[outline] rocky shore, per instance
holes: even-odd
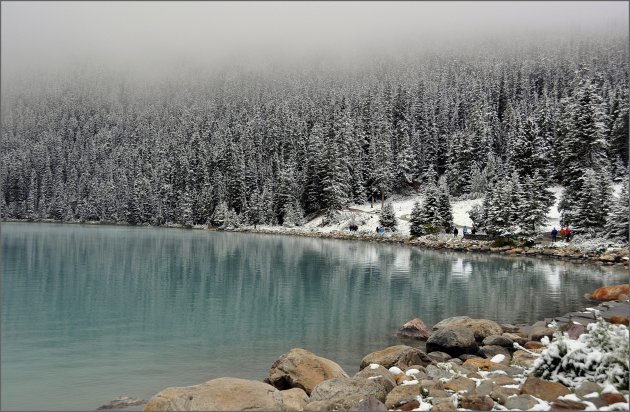
[[[566,332],[569,339],[577,339],[595,329],[587,325],[596,322],[595,312],[608,322],[627,333],[630,304],[627,299],[628,285],[600,288],[591,295],[607,301],[593,308],[539,321],[532,325],[499,324],[489,319],[472,319],[466,316],[448,318],[429,328],[418,318],[407,323],[398,331],[401,337],[426,342],[424,351],[417,345],[396,345],[365,355],[359,366],[360,371],[351,376],[335,362],[301,348],[295,348],[279,357],[271,366],[264,382],[226,377],[211,380],[195,386],[166,388],[147,401],[144,411],[181,410],[268,410],[291,411],[372,410],[435,411],[464,410],[629,410],[629,396],[627,388],[620,388],[603,381],[579,380],[565,384],[543,379],[534,375],[532,365],[546,350],[556,331]],[[627,360],[624,374],[627,381]]]
[[[310,230],[302,228],[284,228],[278,229],[271,227],[265,228],[242,228],[234,231],[240,232],[295,235],[299,236],[351,240],[356,240],[385,243],[401,244],[430,249],[477,253],[485,253],[501,255],[557,259],[584,263],[588,262],[608,266],[624,266],[628,269],[629,255],[627,248],[618,248],[604,251],[592,250],[585,250],[562,243],[556,244],[537,244],[533,246],[516,246],[508,245],[497,247],[493,245],[493,241],[471,240],[460,237],[445,240],[429,236],[417,238],[396,234],[381,234],[361,232],[339,231],[324,232],[316,230]]]

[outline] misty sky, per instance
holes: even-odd
[[[628,2],[407,2],[63,2],[48,1],[44,2],[2,2],[1,35],[3,75],[29,68],[44,68],[76,61],[106,62],[114,67],[184,61],[212,62],[241,56],[298,55],[314,52],[349,53],[359,50],[386,49],[413,42],[426,44],[445,39],[456,40],[484,36],[502,36],[508,33],[554,33],[568,29],[583,33],[595,30],[617,30],[625,34],[628,30]]]

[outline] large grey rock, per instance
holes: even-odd
[[[388,411],[387,407],[379,400],[372,396],[368,396],[362,400],[356,405],[349,410],[353,411]]]
[[[397,333],[397,336],[405,338],[409,338],[421,340],[426,340],[431,335],[431,331],[421,319],[416,318],[407,322],[401,327]]]
[[[453,328],[449,327],[436,330],[427,341],[426,348],[428,352],[439,351],[444,352],[454,357],[457,357],[463,354],[476,352],[478,348],[473,332],[469,328],[457,327]]]
[[[424,366],[434,363],[422,350],[405,345],[396,345],[369,354],[364,357],[361,362],[360,369],[364,368],[370,364],[379,364],[386,368],[394,366],[404,369],[412,365],[419,365]]]
[[[386,392],[391,391],[396,385],[396,379],[393,374],[383,367],[379,365],[378,367],[373,368],[369,366],[363,369],[353,376],[356,378],[370,379],[380,384],[385,388]]]
[[[170,387],[161,391],[150,399],[145,406],[145,411],[236,411],[246,410],[250,411],[281,410],[283,406],[282,394],[275,388],[263,382],[234,378],[217,378],[202,384],[186,387]]]
[[[267,380],[270,384],[277,388],[282,390],[294,388],[302,388],[309,396],[313,388],[323,381],[330,379],[337,378],[348,377],[344,370],[334,361],[318,356],[311,352],[300,348],[294,348],[274,362],[269,372]]]
[[[492,335],[487,337],[481,342],[485,346],[493,346],[512,347],[513,345],[513,340],[505,336],[499,335]]]
[[[291,412],[295,412],[302,411],[309,401],[309,397],[303,389],[299,388],[293,388],[291,389],[280,391],[283,399],[283,411]]]
[[[558,397],[570,394],[571,392],[567,387],[560,383],[543,380],[530,375],[521,387],[521,394],[528,394],[549,402],[556,400]]]
[[[311,402],[322,401],[327,401],[337,403],[343,406],[344,409],[349,409],[355,406],[367,396],[373,396],[383,403],[386,400],[387,392],[381,384],[373,380],[361,378],[336,378],[321,382],[313,390],[310,397]]]
[[[435,331],[441,329],[450,325],[451,323],[456,322],[468,320],[469,320],[473,319],[467,316],[456,316],[454,317],[450,317],[443,320],[434,325],[432,329]]]
[[[421,386],[416,384],[417,385],[402,385],[395,388],[388,394],[385,402],[385,406],[389,409],[397,408],[401,405],[417,399],[420,394]]]
[[[125,409],[142,405],[148,401],[124,396],[113,400],[107,404],[101,406],[96,409],[98,410],[124,409]]]
[[[533,396],[529,395],[519,395],[507,398],[504,405],[508,409],[524,411],[532,408],[538,404],[538,402]]]
[[[504,365],[509,365],[512,357],[510,351],[506,348],[502,346],[494,345],[490,345],[486,346],[479,347],[478,353],[482,354],[486,358],[491,359],[496,355],[500,354],[504,356],[504,360],[498,363],[506,364]]]
[[[436,362],[445,362],[452,358],[450,355],[444,352],[436,351],[431,352],[427,353],[427,356],[432,359]]]
[[[480,342],[488,336],[503,334],[503,330],[499,324],[494,321],[485,319],[472,319],[466,316],[459,316],[446,319],[440,322],[433,327],[434,330],[438,330],[446,328],[459,328],[461,327],[471,329],[476,340]]]

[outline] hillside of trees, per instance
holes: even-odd
[[[628,37],[604,37],[434,51],[384,58],[350,68],[321,65],[287,68],[276,71],[232,68],[207,74],[188,71],[157,82],[133,82],[112,73],[81,73],[32,83],[31,87],[3,95],[0,173],[0,218],[5,219],[30,219],[83,220],[157,225],[214,223],[227,212],[244,224],[280,224],[319,212],[339,210],[351,202],[380,201],[393,195],[417,193],[442,176],[452,196],[486,196],[485,220],[493,218],[492,206],[528,202],[533,209],[547,203],[545,188],[558,183],[567,188],[561,204],[564,222],[578,228],[604,227],[609,212],[611,185],[628,175]]]

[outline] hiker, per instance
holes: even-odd
[[[467,226],[464,226],[463,229],[463,237],[466,237],[467,233],[468,235],[468,230]]]
[[[565,233],[566,237],[566,242],[569,242],[571,237],[571,231],[569,227],[567,226]]]
[[[554,226],[551,232],[552,242],[556,242],[557,238],[558,231],[557,230]]]
[[[380,228],[378,225],[376,228],[376,232],[379,233],[380,233]]]
[[[559,234],[561,238],[565,238],[566,234],[566,231],[564,227],[561,227],[561,229],[559,233]]]
[[[474,235],[476,234],[476,228],[474,225],[471,229],[471,234]]]
[[[458,235],[458,230],[456,226],[453,231],[454,238],[455,237],[459,236]]]

